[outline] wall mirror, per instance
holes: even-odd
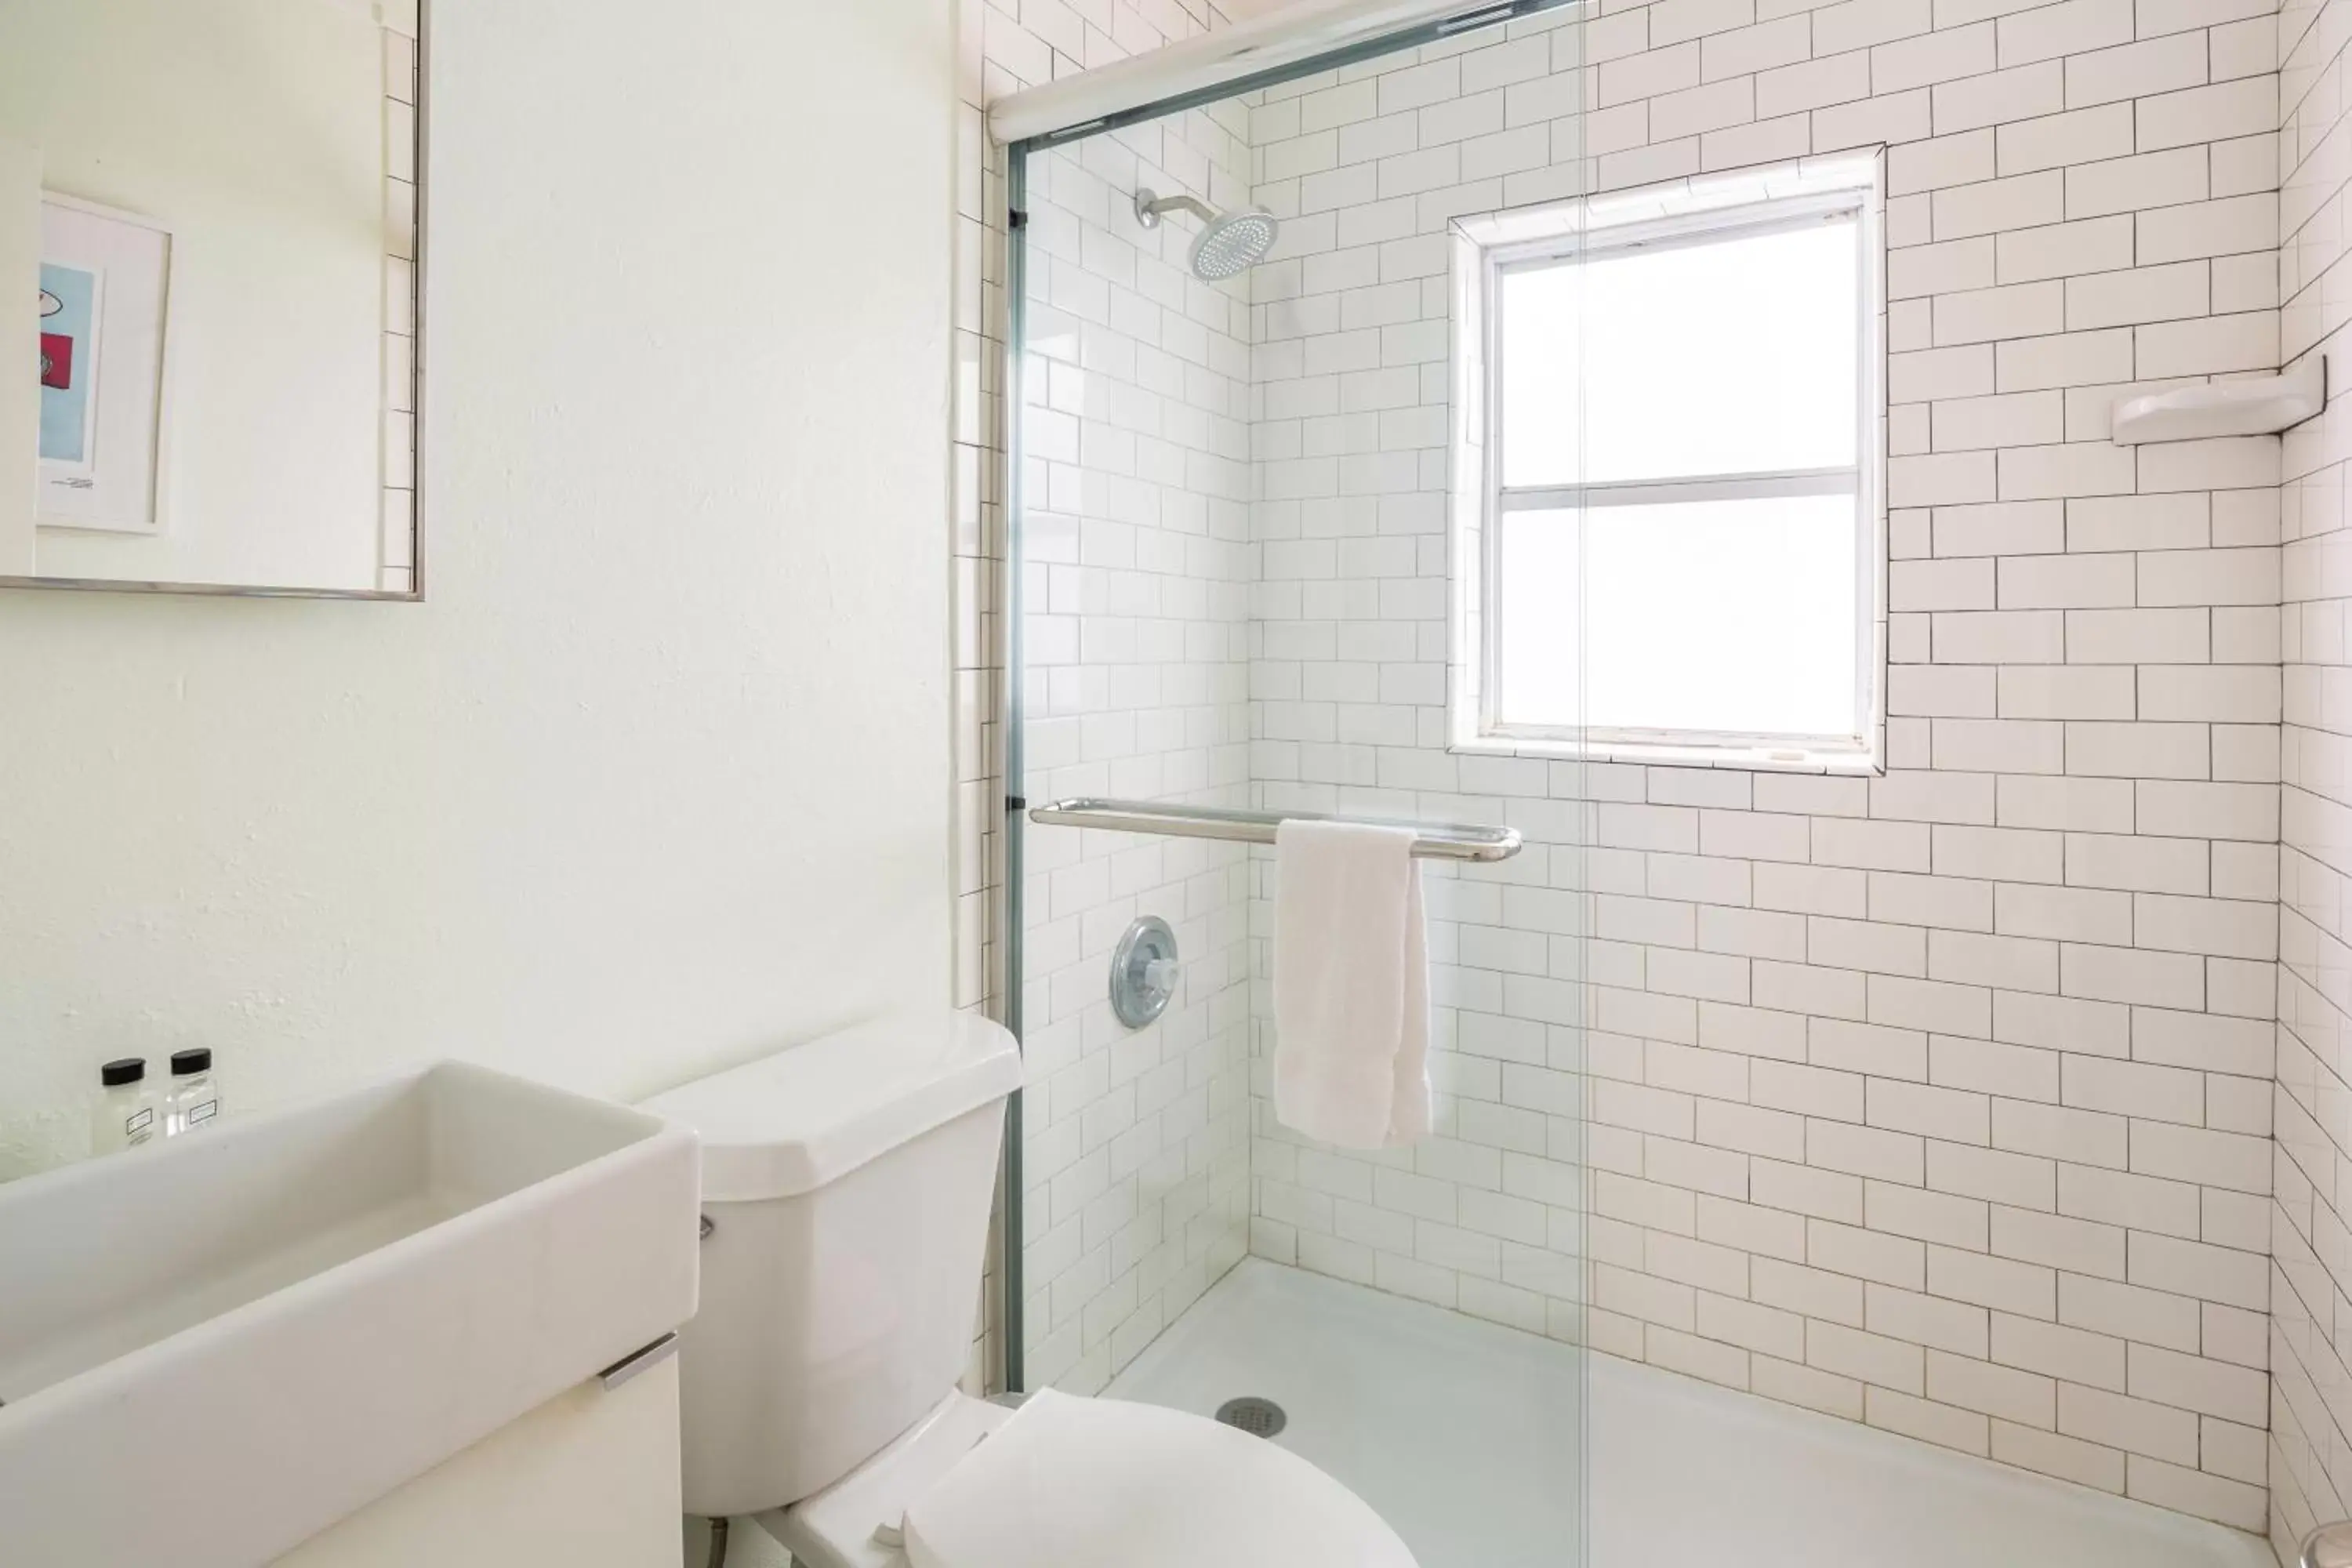
[[[0,362],[29,368],[0,384],[0,584],[410,598],[421,588],[416,500],[423,0],[0,0],[0,297],[24,305],[0,321]]]

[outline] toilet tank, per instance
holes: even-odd
[[[684,1508],[697,1515],[738,1515],[789,1505],[831,1483],[895,1439],[956,1386],[973,1342],[1006,1098],[1021,1082],[1017,1047],[1002,1027],[972,1015],[947,1012],[865,1024],[677,1088],[644,1107],[697,1130],[702,1144],[701,1307],[680,1332]]]

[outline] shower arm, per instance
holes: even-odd
[[[1133,205],[1138,222],[1147,230],[1157,227],[1163,214],[1173,209],[1190,212],[1204,223],[1213,222],[1218,215],[1199,199],[1187,195],[1157,196],[1148,186],[1136,191]]]

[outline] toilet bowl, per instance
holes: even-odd
[[[1018,1049],[1001,1027],[971,1015],[945,1013],[863,1025],[688,1084],[646,1103],[701,1137],[704,1227],[699,1310],[679,1335],[684,1506],[695,1514],[754,1517],[808,1568],[1412,1568],[1412,1555],[1369,1506],[1306,1460],[1275,1444],[1199,1416],[1156,1406],[1041,1392],[1013,1410],[956,1392],[970,1356],[1007,1096],[1021,1083]]]

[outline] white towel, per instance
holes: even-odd
[[[1276,832],[1277,880],[1273,983],[1277,1039],[1274,1068],[1275,1112],[1281,1123],[1327,1143],[1360,1149],[1403,1145],[1429,1135],[1432,1095],[1427,1074],[1428,992],[1426,946],[1419,868],[1409,854],[1415,837],[1410,829],[1331,822],[1285,820]]]

